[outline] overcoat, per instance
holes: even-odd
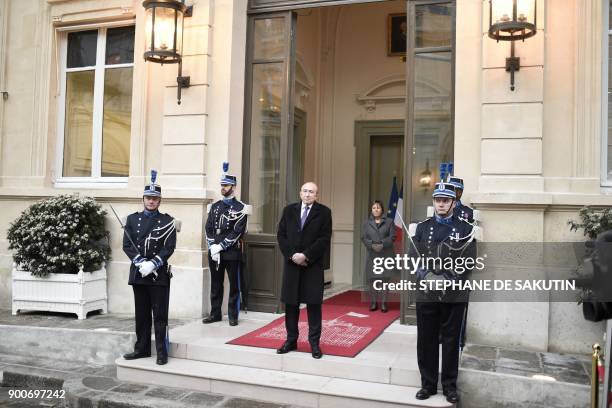
[[[314,202],[302,229],[300,228],[301,202],[285,206],[278,227],[277,238],[284,260],[281,301],[287,304],[321,304],[323,299],[324,279],[324,270],[329,268],[330,247],[332,231],[332,219],[331,210],[324,205]],[[291,260],[291,256],[296,253],[303,253],[309,260],[307,266],[301,266],[296,264]]]
[[[380,224],[376,224],[374,217],[370,216],[364,223],[362,227],[362,234],[361,239],[367,250],[366,256],[364,276],[368,279],[380,278],[382,277],[387,278],[393,275],[394,269],[386,269],[380,274],[373,273],[373,264],[374,258],[381,257],[395,257],[393,245],[396,236],[395,227],[393,220],[387,217],[382,218]],[[383,245],[383,251],[377,252],[371,247],[375,243],[379,243]]]

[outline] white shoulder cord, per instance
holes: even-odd
[[[165,225],[154,229],[152,232],[159,231],[163,231],[161,230],[167,229],[164,233],[157,237],[153,237],[151,232],[148,237],[145,240],[145,250],[149,250],[148,249],[150,242],[150,240],[154,240],[157,241],[165,237],[164,241],[164,245],[165,245],[167,240],[170,235],[176,228],[174,218],[172,221]]]

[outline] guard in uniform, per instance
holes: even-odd
[[[223,284],[226,270],[227,271],[230,287],[228,303],[229,326],[237,326],[240,306],[240,279],[242,260],[242,254],[241,239],[246,231],[247,223],[247,217],[250,207],[234,197],[234,189],[237,183],[236,176],[227,174],[229,164],[224,162],[223,167],[224,174],[220,181],[223,198],[210,206],[205,229],[208,249],[209,268],[211,272],[211,314],[201,321],[205,324],[221,321],[222,317],[221,307],[223,298]]]
[[[129,360],[151,356],[151,333],[152,315],[153,319],[157,357],[156,363],[160,365],[166,364],[168,359],[168,311],[171,271],[171,267],[168,262],[175,249],[176,243],[176,231],[174,218],[167,214],[159,212],[159,206],[161,202],[161,186],[155,183],[157,172],[152,169],[151,176],[151,183],[145,187],[143,195],[144,211],[136,212],[128,216],[124,230],[123,249],[126,254],[131,260],[129,279],[129,284],[133,286],[135,309],[136,335],[137,339],[132,353],[125,354],[124,358]]]
[[[466,220],[470,223],[474,223],[473,213],[473,209],[466,205],[461,202],[461,198],[463,193],[464,188],[464,184],[463,179],[453,176],[449,176],[448,183],[455,187],[456,197],[454,209],[454,214],[458,217],[462,219]]]
[[[441,381],[444,394],[448,402],[455,403],[459,400],[456,385],[458,372],[460,335],[467,299],[467,292],[459,290],[439,291],[424,291],[418,290],[416,299],[417,327],[417,356],[422,386],[416,395],[416,399],[426,399],[437,393],[439,360],[439,343],[442,342],[442,372]],[[458,258],[474,257],[476,249],[472,225],[454,215],[453,211],[456,195],[454,186],[448,183],[441,182],[436,184],[433,196],[434,216],[418,224],[414,238],[415,245],[419,253],[415,255],[426,261],[417,272],[419,288],[422,280],[442,280],[447,279],[458,280],[465,279],[469,271],[457,269],[454,261]],[[443,261],[451,257],[455,268],[448,268],[448,264]],[[433,260],[438,258],[444,262],[436,264]]]

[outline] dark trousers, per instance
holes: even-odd
[[[227,271],[230,287],[228,303],[228,315],[230,320],[238,320],[238,305],[240,292],[239,291],[239,272],[240,260],[221,260],[219,265],[209,257],[209,263],[211,274],[211,311],[210,316],[216,319],[222,319],[222,314],[221,309],[223,298],[225,270]]]
[[[135,351],[148,354],[151,354],[151,326],[153,322],[154,327],[157,356],[167,356],[168,352],[167,338],[168,322],[169,286],[139,285],[132,285],[134,294],[135,312],[136,334],[137,340],[134,347]]]
[[[384,283],[389,282],[389,278],[371,278],[369,282],[369,293],[370,303],[374,304],[377,302],[377,298],[382,303],[386,303],[387,300],[388,290],[383,290],[377,291],[374,287],[374,283],[377,279]]]
[[[442,370],[441,381],[443,390],[456,390],[456,384],[458,373],[460,335],[466,303],[420,302],[416,302],[417,326],[417,354],[418,364],[421,376],[422,387],[432,391],[437,391],[439,362],[439,344],[441,339],[442,347]]]
[[[319,345],[322,329],[322,304],[307,304],[308,326],[309,326],[308,337],[309,343]],[[293,343],[297,342],[299,335],[299,330],[298,326],[300,310],[299,308],[299,304],[285,304],[285,320],[287,335],[287,341]]]

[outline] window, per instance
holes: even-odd
[[[134,51],[134,25],[120,27],[106,27],[63,33],[61,44],[61,75],[58,135],[62,135],[60,148],[61,156],[58,162],[58,168],[61,172],[61,178],[76,181],[93,181],[100,179],[111,181],[124,181],[129,172]]]
[[[604,5],[605,10],[604,15],[605,38],[604,41],[605,45],[603,51],[604,67],[606,67],[607,73],[604,70],[603,87],[608,92],[604,92],[604,115],[603,119],[604,127],[604,132],[602,132],[602,184],[612,186],[612,48],[612,19],[610,13],[612,13],[611,0],[605,0]]]

